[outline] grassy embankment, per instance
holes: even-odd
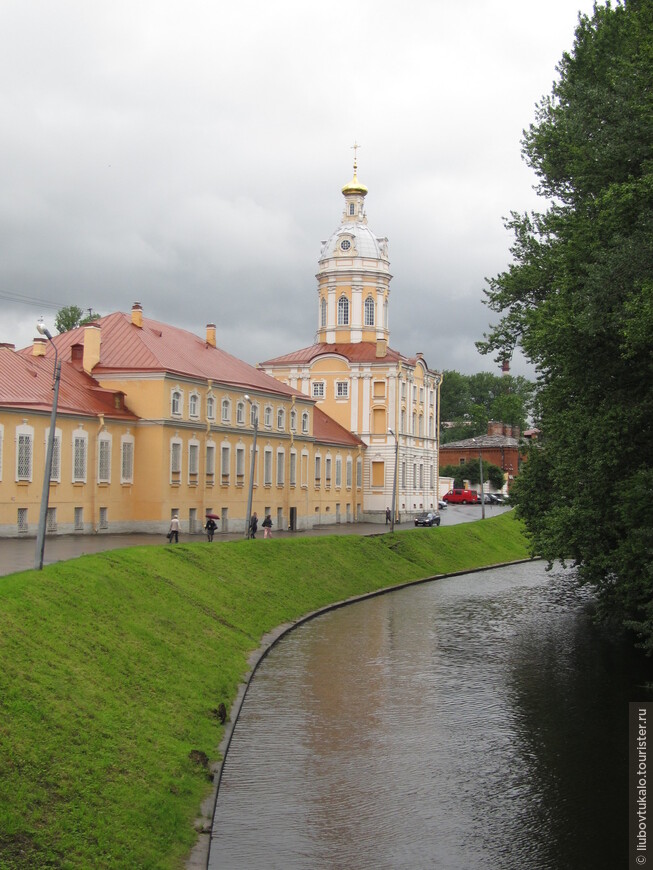
[[[215,761],[223,729],[212,712],[223,701],[228,709],[248,668],[248,657],[266,631],[327,604],[409,580],[523,558],[529,555],[521,527],[510,513],[486,521],[440,528],[413,530],[371,537],[335,536],[300,539],[133,548],[102,553],[0,578],[0,867],[180,868],[197,838],[192,825],[211,786],[206,769],[188,757],[196,749]]]

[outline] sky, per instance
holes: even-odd
[[[390,345],[408,356],[422,351],[430,368],[500,372],[493,358],[479,355],[474,344],[498,317],[483,304],[485,281],[508,267],[512,238],[503,221],[513,211],[545,210],[546,202],[535,195],[536,178],[521,157],[521,133],[534,121],[536,104],[550,92],[562,54],[572,48],[579,11],[591,15],[593,0],[352,0],[318,3],[302,0],[50,0],[4,0],[0,6],[0,341],[30,345],[40,315],[53,333],[57,309],[72,304],[104,315],[141,302],[146,316],[204,335],[207,322],[216,323],[218,345],[251,364],[313,344],[317,322],[317,264],[321,244],[339,225],[344,202],[340,189],[352,178],[354,143],[358,143],[358,179],[370,189],[365,202],[370,230],[389,241],[392,280],[389,307]],[[516,352],[511,373],[533,377],[532,367]]]

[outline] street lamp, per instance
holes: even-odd
[[[392,507],[391,526],[391,532],[394,531],[396,498],[398,463],[398,437],[392,429],[389,429],[389,433],[395,438],[395,457],[393,481]]]
[[[49,494],[56,426],[56,420],[59,390],[61,370],[57,349],[47,328],[41,318],[37,324],[37,330],[49,340],[54,349],[53,389],[54,393],[51,415],[49,435],[46,454],[39,523],[37,537],[35,564],[35,570],[41,570],[43,566],[46,527],[49,499]]]
[[[250,405],[252,410],[251,416],[253,421],[254,428],[254,432],[250,472],[250,477],[248,497],[246,522],[245,537],[250,538],[250,532],[254,477],[255,467],[256,449],[258,426],[258,416],[257,409],[249,395],[245,393],[244,397]]]

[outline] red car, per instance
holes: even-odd
[[[446,493],[443,497],[445,501],[451,504],[474,504],[481,503],[477,492],[478,491],[455,488]]]

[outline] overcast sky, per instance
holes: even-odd
[[[371,231],[388,238],[392,275],[389,319],[391,345],[409,356],[421,350],[431,368],[499,372],[491,358],[479,356],[474,345],[495,317],[482,303],[485,280],[507,267],[512,239],[502,222],[509,212],[545,207],[532,190],[536,180],[521,158],[521,133],[534,119],[535,105],[551,88],[562,53],[572,47],[578,12],[591,13],[592,0],[350,0],[319,4],[306,0],[98,0],[4,0],[0,6],[0,301],[0,341],[30,344],[40,314],[53,331],[57,308],[73,304],[105,314],[142,302],[145,315],[204,334],[206,322],[216,322],[219,346],[251,363],[312,344],[317,323],[316,271],[320,245],[339,225],[343,203],[341,187],[352,178],[353,142],[358,141],[358,178],[368,187],[367,212]],[[518,357],[512,373],[531,374]]]

